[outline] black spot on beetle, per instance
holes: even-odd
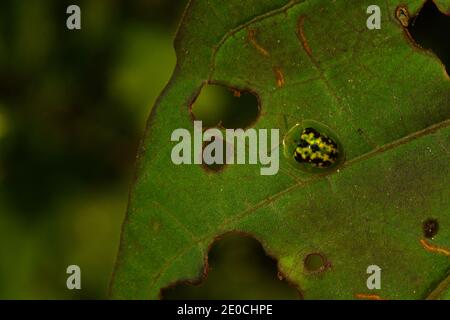
[[[321,150],[320,149],[318,145],[317,144],[313,144],[311,147],[311,149],[313,152],[317,152]]]
[[[307,141],[301,140],[302,141],[298,143],[298,147],[305,148],[306,148],[310,145],[306,142]]]

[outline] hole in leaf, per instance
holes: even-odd
[[[213,148],[212,152],[210,152],[213,159],[216,157],[222,161],[217,161],[211,164],[206,163],[204,162],[202,166],[208,171],[210,172],[217,173],[221,171],[226,167],[226,163],[227,159],[226,157],[227,153],[227,144],[224,140],[219,138],[213,137],[211,141],[209,142],[205,142],[203,145],[202,153],[203,155],[206,149],[207,152],[209,148]],[[217,154],[217,150],[213,145],[216,141],[221,143],[222,145],[222,154]],[[206,160],[205,156],[204,158],[203,156],[204,161]],[[222,163],[216,163],[218,162],[224,162]],[[220,139],[221,140],[216,140],[216,139]]]
[[[437,220],[435,219],[429,218],[431,219],[427,219],[423,224],[423,229],[424,237],[430,239],[434,238],[437,234],[439,230],[439,224]]]
[[[283,280],[280,280],[276,261],[266,255],[264,249],[258,241],[250,237],[236,234],[228,234],[223,238],[215,242],[211,248],[208,256],[209,268],[206,279],[200,284],[196,285],[181,283],[163,290],[161,296],[165,299],[171,300],[176,299],[257,299],[300,299],[300,292]]]
[[[306,271],[313,273],[318,273],[322,272],[326,270],[329,264],[326,259],[322,254],[318,253],[312,253],[307,256],[304,261],[304,266]]]
[[[425,49],[433,51],[439,58],[446,67],[447,74],[450,74],[450,16],[442,13],[432,0],[428,0],[417,15],[411,19],[408,28],[409,33],[416,43]]]
[[[248,128],[257,121],[260,113],[260,105],[258,97],[253,93],[249,91],[241,91],[223,86],[214,84],[209,84],[204,86],[199,94],[194,101],[191,107],[192,114],[195,120],[202,121],[205,128],[220,127],[229,129]]]

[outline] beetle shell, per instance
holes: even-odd
[[[297,145],[294,154],[294,159],[299,163],[306,163],[317,168],[329,168],[335,164],[338,160],[339,154],[338,144],[332,139],[326,135],[322,134],[315,129],[310,127],[308,127],[301,132],[300,139],[296,141]]]

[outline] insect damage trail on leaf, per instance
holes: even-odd
[[[284,87],[285,83],[285,80],[284,75],[281,69],[279,68],[274,68],[274,71],[277,83],[277,86],[280,88]]]
[[[255,49],[263,55],[267,57],[271,56],[270,55],[268,51],[257,42],[256,37],[256,30],[254,29],[249,29],[248,32],[248,39]]]
[[[248,39],[249,41],[256,50],[261,54],[267,58],[271,56],[268,50],[258,43],[257,39],[256,38],[256,33],[257,33],[256,29],[248,29]],[[283,72],[280,67],[274,67],[273,69],[276,81],[277,87],[280,88],[284,87],[285,83],[285,80]]]
[[[423,247],[428,251],[444,255],[448,257],[450,257],[450,250],[434,245],[430,243],[426,240],[425,239],[421,239],[420,242]]]
[[[306,17],[304,16],[300,16],[297,26],[297,34],[307,54],[312,58],[313,58],[313,55],[312,50],[309,45],[307,38],[304,32],[304,22]]]

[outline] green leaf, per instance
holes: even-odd
[[[136,179],[132,190],[111,292],[112,298],[157,299],[161,289],[177,281],[197,278],[202,274],[208,249],[217,236],[230,231],[241,231],[251,234],[262,243],[266,251],[278,259],[280,272],[300,288],[305,299],[351,299],[366,294],[375,294],[385,299],[424,299],[446,281],[450,260],[445,253],[450,246],[449,184],[450,82],[441,63],[433,54],[422,50],[414,45],[395,16],[397,5],[406,3],[411,16],[417,12],[425,1],[369,0],[328,1],[322,0],[289,1],[283,0],[192,0],[186,10],[175,43],[178,63],[172,79],[153,108],[139,156]],[[254,128],[279,128],[282,136],[305,119],[318,121],[332,129],[345,150],[346,160],[340,169],[323,173],[307,173],[292,166],[282,156],[279,175],[261,177],[258,165],[230,165],[219,173],[206,172],[200,165],[175,166],[171,160],[171,133],[178,128],[194,129],[189,107],[204,84],[209,82],[224,84],[242,90],[248,89],[259,94],[262,112]],[[310,273],[304,268],[304,260],[310,253],[321,253],[331,266],[320,274]],[[373,293],[366,288],[367,268],[370,264],[382,267],[382,288]],[[382,8],[382,29],[370,31],[366,28],[367,6],[375,4]],[[438,219],[440,225],[439,234],[424,246],[422,224],[428,218]],[[449,8],[450,0],[440,0],[441,9]]]

